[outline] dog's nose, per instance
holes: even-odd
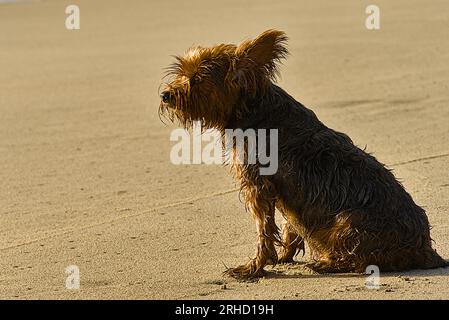
[[[168,103],[170,100],[171,95],[169,91],[165,91],[163,92],[162,92],[160,96],[162,101],[165,103]]]

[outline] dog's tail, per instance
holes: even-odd
[[[429,247],[426,253],[426,257],[424,267],[425,269],[429,269],[445,267],[449,267],[449,260],[446,260],[441,257],[434,249],[430,248]]]

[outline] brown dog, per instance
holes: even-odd
[[[267,263],[291,262],[296,253],[304,249],[304,240],[308,242],[314,261],[308,265],[317,272],[365,272],[367,265],[376,265],[383,271],[442,267],[448,265],[432,248],[428,220],[424,210],[414,203],[411,197],[388,169],[371,155],[355,146],[347,135],[332,130],[319,121],[313,112],[302,105],[273,83],[278,72],[277,63],[287,55],[285,33],[269,29],[253,40],[243,42],[239,45],[223,44],[209,48],[197,47],[190,50],[169,68],[169,74],[174,77],[161,94],[160,112],[172,120],[177,120],[186,128],[199,119],[205,127],[218,129],[224,134],[225,129],[277,129],[279,135],[278,171],[272,175],[260,175],[261,163],[247,164],[234,161],[231,165],[240,182],[246,205],[255,218],[258,232],[258,244],[256,257],[243,266],[227,270],[226,273],[239,279],[248,279],[264,275],[263,268]],[[275,221],[275,207],[279,210],[287,221],[281,236]],[[281,246],[279,258],[275,248],[275,244]]]

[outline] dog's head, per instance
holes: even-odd
[[[241,98],[261,96],[278,74],[277,63],[288,54],[285,45],[287,38],[284,32],[273,30],[268,30],[252,40],[245,41],[238,46],[231,44],[221,44],[209,48],[199,47],[191,48],[182,56],[176,56],[176,61],[168,69],[167,76],[171,77],[170,82],[165,83],[161,96],[160,113],[167,116],[172,122],[176,119],[186,128],[191,126],[194,121],[201,121],[204,127],[223,129],[231,115],[239,112],[238,107]]]

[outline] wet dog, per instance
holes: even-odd
[[[446,262],[432,249],[429,222],[424,210],[415,203],[390,170],[368,153],[354,145],[348,136],[327,127],[308,109],[275,84],[279,63],[287,54],[285,33],[275,30],[268,30],[252,40],[245,41],[239,45],[222,44],[207,48],[201,47],[191,48],[168,69],[171,79],[161,94],[160,112],[173,121],[178,120],[186,129],[199,120],[205,127],[219,129],[224,134],[225,129],[278,129],[278,170],[272,175],[260,175],[260,163],[251,164],[231,161],[233,172],[240,183],[246,206],[255,218],[258,234],[258,242],[256,256],[244,265],[227,270],[226,274],[239,279],[249,279],[262,276],[266,265],[293,261],[293,256],[303,249],[306,240],[312,254],[312,260],[307,266],[320,273],[339,272],[365,272],[367,265],[377,265],[381,271],[395,271],[419,268],[425,269],[447,266]],[[275,222],[275,208],[281,212],[287,222],[281,233]],[[280,246],[279,254],[275,247]]]

